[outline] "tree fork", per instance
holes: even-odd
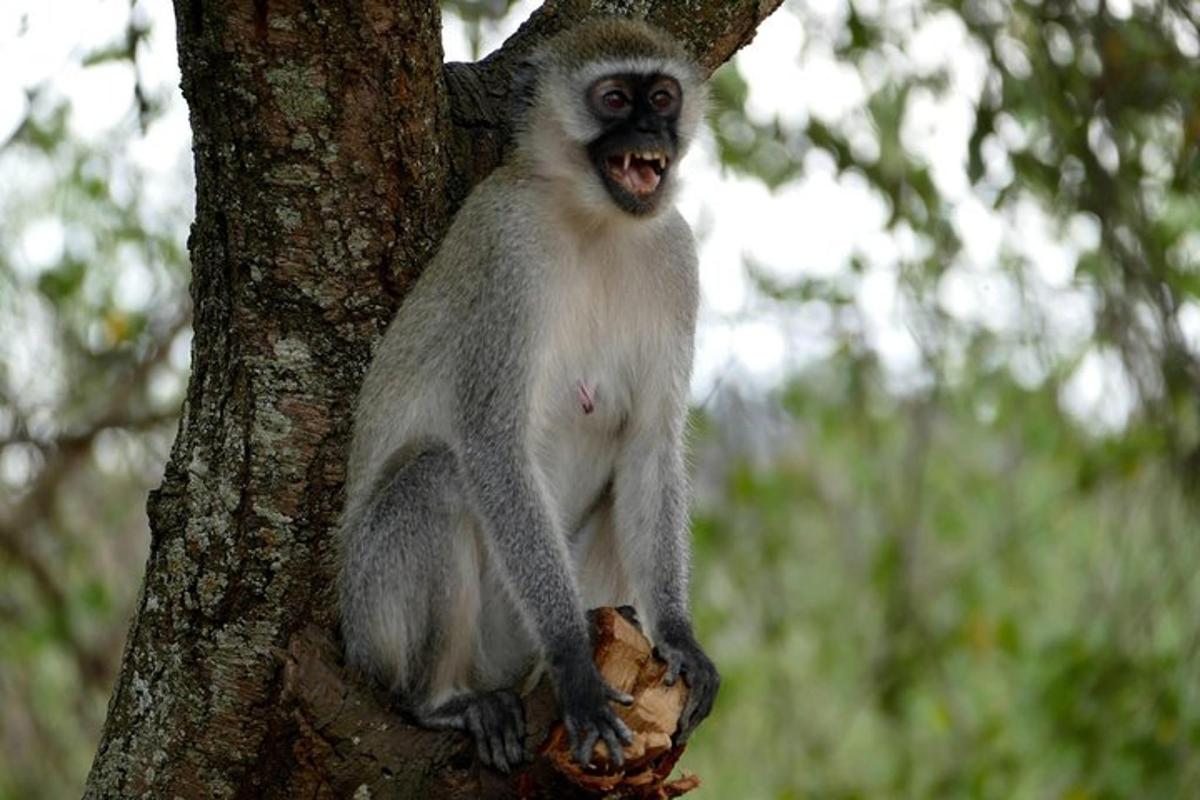
[[[676,34],[711,71],[746,43],[781,0],[703,0],[686,4],[629,0],[547,1],[502,48],[476,64],[442,64],[439,7],[430,0],[356,0],[333,4],[294,0],[175,0],[180,65],[194,138],[196,216],[189,239],[193,271],[194,332],[191,375],[181,423],[161,487],[149,498],[151,545],[139,601],[85,797],[341,797],[366,762],[340,739],[328,737],[330,720],[312,715],[330,685],[328,631],[334,630],[334,538],[353,403],[375,340],[435,249],[459,201],[499,162],[508,132],[508,86],[514,66],[544,38],[590,15],[613,12],[645,17]],[[387,776],[387,797],[479,797],[483,780],[460,736],[415,730],[377,704],[348,702],[369,690],[353,686],[338,698],[337,724],[363,730],[386,725],[388,745],[410,768]]]

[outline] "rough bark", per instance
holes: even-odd
[[[341,676],[325,632],[333,630],[333,539],[352,404],[373,343],[435,247],[465,192],[498,163],[507,131],[507,82],[513,66],[544,37],[592,13],[645,15],[679,35],[713,69],[747,41],[780,0],[695,0],[691,3],[548,1],[502,49],[480,63],[442,65],[439,9],[433,0],[355,0],[329,5],[303,0],[175,0],[181,65],[194,136],[197,202],[191,237],[194,319],[192,373],[181,426],[162,485],[150,498],[151,547],[142,591],[86,793],[87,797],[335,797],[365,783],[378,796],[422,798],[496,796],[460,736],[415,731],[387,711],[386,702]],[[369,760],[364,731],[386,739],[402,769],[374,767],[378,781],[349,780]],[[335,692],[341,725],[332,725],[310,698]]]

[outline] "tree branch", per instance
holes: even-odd
[[[359,678],[348,675],[342,665],[337,647],[320,628],[310,626],[291,640],[286,652],[279,654],[282,665],[281,703],[288,710],[290,735],[275,738],[289,742],[290,751],[304,760],[309,769],[294,772],[291,796],[313,796],[352,797],[365,786],[369,797],[461,798],[465,797],[516,798],[516,782],[494,771],[481,768],[476,761],[474,744],[464,734],[430,731],[412,727],[395,712],[391,699]],[[553,692],[544,680],[527,701],[527,721],[532,742],[544,740],[554,720]]]
[[[682,41],[709,75],[753,39],[757,26],[779,7],[783,0],[739,0],[702,4],[683,15],[677,3],[624,0],[548,0],[498,49],[477,63],[452,62],[443,66],[455,136],[453,164],[457,166],[456,184],[461,195],[499,163],[510,134],[509,115],[509,93],[515,67],[549,37],[589,17],[614,14],[642,18],[663,28]]]

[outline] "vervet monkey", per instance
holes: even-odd
[[[631,734],[611,705],[632,699],[606,684],[592,662],[585,608],[633,604],[674,681],[680,675],[691,688],[677,737],[684,741],[711,710],[720,677],[693,634],[687,599],[689,545],[683,439],[698,297],[697,262],[692,233],[673,205],[676,167],[703,116],[705,91],[699,69],[679,44],[657,29],[629,20],[603,18],[558,35],[532,57],[519,82],[513,153],[466,200],[440,247],[380,343],[358,399],[341,531],[340,612],[348,662],[384,683],[422,725],[470,731],[483,761],[504,771],[523,760],[524,719],[517,687],[539,668],[549,670],[576,758],[586,765],[599,738],[618,759]]]

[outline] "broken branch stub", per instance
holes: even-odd
[[[632,696],[634,700],[629,707],[613,706],[633,734],[633,742],[624,748],[624,764],[618,767],[612,760],[604,742],[597,742],[591,766],[581,767],[573,758],[564,725],[555,724],[539,750],[538,761],[547,763],[558,776],[570,783],[579,797],[626,798],[633,800],[658,800],[680,796],[699,785],[699,779],[690,775],[671,781],[669,776],[685,747],[674,747],[671,740],[687,697],[687,688],[682,680],[668,686],[664,682],[668,666],[653,653],[652,645],[635,625],[615,608],[600,608],[591,613],[593,657],[605,680],[613,687]],[[529,786],[523,797],[541,797],[536,788]]]

